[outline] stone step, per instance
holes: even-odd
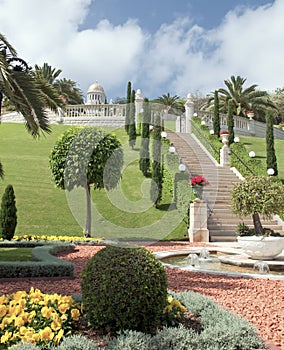
[[[236,215],[232,213],[231,202],[231,192],[233,188],[241,180],[227,167],[216,166],[216,164],[204,151],[192,136],[188,134],[181,134],[169,133],[169,140],[173,143],[182,162],[186,165],[190,176],[198,175],[202,175],[209,181],[208,185],[203,188],[203,198],[208,206],[208,228],[211,242],[232,241],[236,241],[236,229],[239,223],[244,221],[249,227],[253,227],[253,223],[250,217],[243,220]],[[278,225],[276,221],[266,221],[262,220],[263,227],[270,227],[276,231],[281,232],[282,227]]]

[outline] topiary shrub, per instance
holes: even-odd
[[[131,248],[108,246],[94,255],[87,263],[83,270],[81,286],[83,303],[86,315],[91,325],[97,328],[103,328],[105,332],[114,332],[127,329],[141,331],[147,333],[154,333],[159,322],[162,313],[167,301],[167,278],[165,270],[160,261],[144,248]]]
[[[8,185],[6,188],[2,198],[1,206],[0,219],[0,226],[1,234],[3,239],[10,240],[13,238],[15,231],[17,223],[17,210],[16,206],[14,190],[12,186],[13,185]]]

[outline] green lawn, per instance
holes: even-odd
[[[52,126],[52,134],[44,135],[37,139],[33,139],[27,132],[23,124],[11,124],[3,123],[0,127],[0,157],[5,173],[5,178],[0,183],[0,197],[4,193],[5,187],[9,184],[13,185],[15,193],[18,212],[18,222],[16,234],[21,235],[25,234],[36,235],[59,235],[82,236],[85,219],[85,193],[79,190],[66,195],[64,191],[56,188],[52,180],[48,162],[48,158],[52,148],[58,137],[70,126],[56,125]],[[167,210],[171,198],[166,198],[163,204],[163,210],[154,209],[148,198],[150,180],[144,178],[138,169],[139,149],[139,140],[137,144],[137,148],[132,151],[128,145],[128,137],[122,128],[114,131],[123,144],[126,164],[123,174],[121,185],[117,190],[106,193],[102,191],[92,191],[93,207],[93,236],[111,238],[152,238],[161,239],[166,237],[171,238],[186,238],[186,227],[183,223],[179,225],[180,219],[175,210]]]
[[[240,141],[244,143],[248,151],[248,152],[253,151],[255,152],[256,156],[256,158],[261,160],[262,161],[265,168],[266,168],[266,145],[265,138],[252,137],[244,136],[240,136]],[[284,140],[275,140],[275,149],[276,153],[279,176],[284,183]]]
[[[32,248],[0,248],[0,261],[30,261],[32,258]]]

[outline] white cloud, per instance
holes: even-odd
[[[63,70],[62,76],[77,81],[84,92],[97,79],[103,84],[109,99],[125,95],[127,81],[132,80],[136,89],[141,88],[144,95],[152,98],[168,92],[185,96],[188,92],[201,91],[207,93],[223,85],[223,80],[233,75],[240,75],[247,78],[248,84],[257,83],[260,88],[271,90],[284,85],[281,74],[284,70],[284,48],[282,44],[284,29],[284,23],[282,19],[284,11],[284,0],[276,0],[270,5],[254,8],[238,8],[228,13],[221,24],[213,30],[208,31],[194,24],[190,18],[183,18],[169,24],[163,24],[156,33],[150,34],[143,30],[137,21],[129,19],[116,26],[106,20],[102,21],[94,27],[84,30],[79,29],[87,16],[92,0],[0,0],[0,15],[1,31],[18,51],[19,56],[27,60],[30,65],[47,63]]]

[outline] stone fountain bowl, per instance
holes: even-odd
[[[274,259],[280,254],[281,254],[284,248],[284,237],[267,237],[263,238],[262,236],[242,236],[238,238],[238,242],[240,246],[249,257],[253,259],[260,260],[269,260]]]

